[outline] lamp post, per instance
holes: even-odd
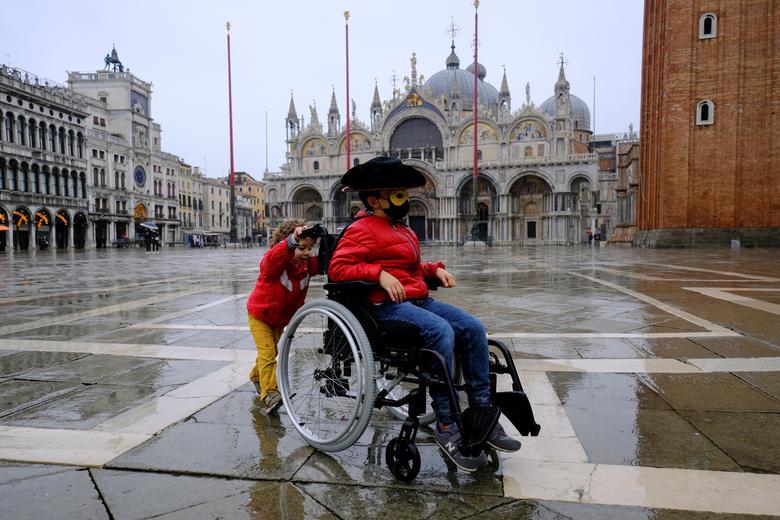
[[[230,171],[229,175],[230,195],[230,242],[237,243],[236,212],[235,183],[234,168],[233,124],[232,115],[232,89],[231,66],[230,39],[230,32],[231,25],[229,21],[226,23],[227,35],[228,71],[229,116],[230,153]]]

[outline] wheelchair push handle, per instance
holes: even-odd
[[[303,230],[299,235],[301,239],[306,239],[310,238],[315,240],[323,235],[327,234],[327,229],[321,224],[316,224]]]

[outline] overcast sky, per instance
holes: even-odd
[[[284,161],[285,119],[292,90],[298,113],[309,120],[308,106],[316,102],[321,122],[325,122],[333,87],[336,94],[344,125],[346,116],[344,10],[350,10],[350,95],[356,101],[358,118],[368,123],[375,79],[383,100],[391,95],[394,70],[400,88],[404,76],[410,75],[410,56],[416,52],[418,73],[428,78],[444,68],[451,42],[447,30],[452,18],[460,30],[454,41],[463,69],[473,60],[474,9],[472,0],[305,0],[266,1],[136,0],[129,2],[84,1],[4,0],[0,20],[0,61],[64,84],[67,70],[83,72],[103,69],[103,59],[114,43],[124,66],[139,78],[153,83],[152,116],[163,128],[163,150],[178,155],[192,165],[205,167],[210,177],[224,176],[229,168],[226,20],[231,22],[235,167],[261,178],[266,166],[275,172]],[[479,60],[487,69],[486,81],[499,88],[505,65],[514,110],[524,102],[526,81],[531,83],[531,100],[538,105],[551,96],[558,72],[557,55],[564,52],[571,92],[587,102],[593,116],[594,75],[596,79],[596,132],[601,133],[626,132],[630,123],[639,128],[643,0],[607,0],[542,2],[533,0],[482,0],[479,9]],[[265,112],[268,123],[266,158]]]

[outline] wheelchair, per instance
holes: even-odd
[[[375,320],[367,292],[377,284],[351,281],[325,283],[326,299],[308,302],[297,311],[286,328],[279,342],[277,369],[277,378],[282,401],[293,426],[309,445],[324,452],[338,452],[350,447],[364,434],[374,409],[385,408],[395,417],[404,421],[398,436],[390,440],[385,451],[385,460],[392,474],[401,481],[411,482],[420,471],[421,459],[414,442],[419,426],[431,423],[436,419],[427,399],[428,388],[435,386],[445,390],[462,438],[459,448],[466,456],[489,450],[486,443],[502,412],[523,436],[537,436],[540,430],[507,347],[499,341],[490,340],[490,382],[492,407],[461,410],[459,395],[466,387],[459,379],[457,364],[454,375],[438,352],[424,348],[420,332],[415,325]],[[326,273],[331,255],[339,238],[320,227],[318,231],[320,238],[318,257],[321,274]],[[512,391],[496,391],[497,378],[503,375],[511,377]],[[433,364],[439,368],[434,375]]]

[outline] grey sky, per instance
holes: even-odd
[[[309,120],[309,106],[316,100],[320,121],[324,122],[334,86],[344,125],[346,114],[344,55],[344,10],[350,10],[350,93],[357,105],[357,117],[367,123],[375,77],[383,100],[391,95],[393,70],[401,87],[403,77],[410,74],[410,56],[416,52],[418,73],[428,78],[444,68],[451,40],[446,31],[452,17],[461,30],[454,43],[463,69],[473,60],[474,9],[472,0],[307,0],[265,1],[137,0],[130,2],[3,0],[0,21],[0,61],[65,84],[67,70],[84,72],[103,68],[103,58],[114,42],[122,62],[139,78],[153,83],[152,116],[163,128],[163,150],[182,157],[192,165],[206,167],[209,177],[223,176],[229,169],[227,72],[225,21],[231,20],[235,169],[248,171],[259,179],[266,165],[264,112],[268,111],[268,168],[275,172],[284,161],[284,122],[292,89],[298,113]],[[566,71],[572,93],[585,100],[593,112],[593,79],[596,75],[596,132],[625,132],[630,123],[639,128],[643,0],[604,0],[580,1],[482,0],[479,9],[479,60],[487,69],[486,81],[499,88],[505,65],[514,109],[519,108],[525,99],[525,83],[531,83],[531,99],[538,105],[551,96],[558,71],[557,54],[563,52],[568,63]]]

